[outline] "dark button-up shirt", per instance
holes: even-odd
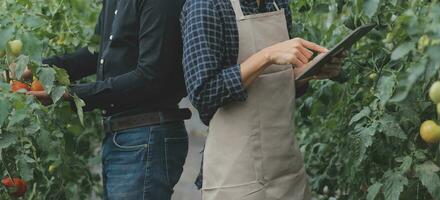
[[[73,85],[70,92],[74,93],[85,101],[87,110],[98,108],[104,109],[106,115],[118,113],[129,110],[144,108],[149,110],[164,109],[171,107],[176,107],[181,98],[186,95],[181,64],[181,39],[179,18],[183,0],[132,0],[128,1],[104,0],[102,10],[96,28],[96,32],[101,38],[99,53],[91,53],[85,48],[79,50],[72,54],[61,56],[57,56],[44,60],[43,63],[58,66],[67,70],[73,81],[89,75],[96,74],[97,82]]]
[[[237,101],[244,101],[246,98],[246,92],[243,88],[241,81],[240,66],[237,62],[239,45],[238,37],[239,38],[235,14],[230,0],[188,0],[184,6],[181,19],[184,44],[184,58],[183,62],[188,93],[189,98],[200,113],[201,120],[207,125],[218,108],[230,102]],[[274,0],[261,1],[261,5],[258,6],[256,0],[241,0],[241,6],[244,14],[247,15],[275,11]],[[291,14],[288,0],[275,0],[278,8],[284,9],[288,28],[290,31],[291,23]],[[303,87],[301,91],[302,94],[304,90]]]

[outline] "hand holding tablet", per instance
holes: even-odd
[[[368,24],[370,25],[365,25],[360,27],[355,30],[343,40],[333,48],[329,51],[326,53],[321,54],[315,57],[313,60],[308,63],[307,69],[302,72],[301,74],[296,77],[296,80],[300,80],[313,76],[334,57],[341,53],[342,52],[348,49],[354,44],[358,41],[369,32],[377,25],[374,24]]]

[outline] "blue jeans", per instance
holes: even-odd
[[[170,200],[174,190],[173,189],[180,178],[188,151],[188,136],[185,128],[183,122],[174,122],[165,124],[131,129],[107,134],[102,146],[103,179],[104,185],[104,199],[109,200]]]

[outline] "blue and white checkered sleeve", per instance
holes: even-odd
[[[186,2],[182,15],[182,30],[184,46],[183,59],[184,72],[188,93],[189,99],[201,114],[202,118],[204,114],[210,114],[215,111],[220,107],[231,101],[244,101],[247,95],[242,85],[241,78],[241,71],[239,65],[229,66],[223,66],[222,63],[224,49],[223,22],[213,2],[208,0],[190,0]],[[201,119],[206,123],[210,119]]]

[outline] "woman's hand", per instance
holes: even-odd
[[[244,88],[248,88],[259,75],[269,66],[274,64],[285,65],[292,65],[296,68],[301,68],[306,67],[309,61],[313,57],[313,52],[324,53],[328,51],[327,49],[316,44],[305,40],[300,38],[296,38],[289,40],[285,41],[266,48],[251,56],[247,60],[240,64],[241,70],[242,83]]]
[[[287,64],[292,64],[296,68],[301,68],[306,66],[309,62],[313,55],[313,51],[320,53],[325,53],[329,50],[312,42],[300,38],[296,38],[287,41],[276,44],[265,49],[264,50],[269,61],[269,65],[274,64],[278,64],[282,65]]]

